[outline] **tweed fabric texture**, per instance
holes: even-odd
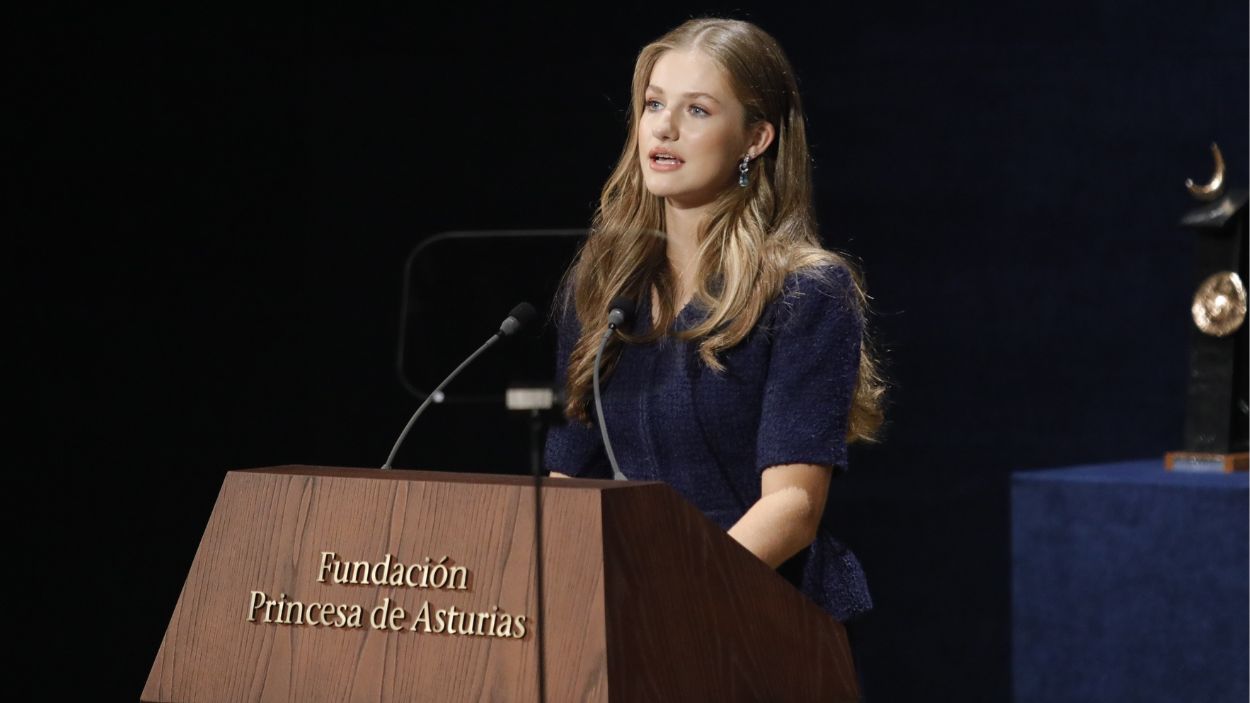
[[[698,357],[697,344],[666,336],[654,343],[625,345],[614,370],[602,385],[605,418],[620,469],[629,480],[665,481],[726,531],[761,497],[761,471],[781,464],[804,463],[830,466],[836,475],[847,469],[846,435],[853,390],[857,376],[863,324],[849,272],[840,266],[792,274],[744,341],[723,353],[724,372],[712,371]],[[855,555],[831,535],[827,510],[815,542],[780,567],[777,571],[838,620],[845,621],[872,608],[865,576]],[[550,430],[545,449],[546,468],[577,477],[612,478],[597,425],[573,422]],[[569,353],[581,330],[570,304],[559,316],[557,380],[564,383]],[[673,329],[686,329],[700,320],[701,311],[692,303],[680,312]],[[651,326],[650,300],[640,302],[635,325]]]

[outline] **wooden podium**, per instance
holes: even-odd
[[[539,642],[542,638],[547,701],[857,701],[856,676],[843,627],[663,483],[544,479],[542,494],[543,609],[536,600],[534,479],[508,476],[288,466],[228,473],[140,699],[147,701],[533,701],[539,700]]]

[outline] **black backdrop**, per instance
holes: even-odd
[[[1207,179],[1213,139],[1224,148],[1233,185],[1247,184],[1247,8],[1245,2],[977,2],[959,4],[673,7],[646,4],[578,9],[455,7],[254,14],[147,7],[40,10],[11,45],[17,120],[11,178],[17,318],[12,403],[23,420],[9,477],[24,554],[56,575],[32,585],[24,608],[62,648],[31,650],[65,670],[94,670],[101,697],[137,697],[226,469],[284,463],[377,466],[413,405],[393,372],[402,260],[421,238],[449,229],[583,226],[621,146],[632,58],[641,45],[692,14],[725,14],[758,22],[785,46],[801,79],[814,147],[820,219],[827,243],[862,260],[894,389],[887,442],[857,450],[828,507],[868,571],[878,608],[866,625],[867,688],[876,700],[918,700],[955,690],[966,700],[1005,700],[1010,692],[1009,471],[1160,454],[1180,444],[1192,238],[1175,223],[1191,205],[1183,178]],[[497,471],[525,470],[524,431],[501,411],[443,408],[417,429],[402,465]],[[496,321],[464,320],[469,339]],[[500,442],[461,442],[486,432]]]

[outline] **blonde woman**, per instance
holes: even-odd
[[[637,302],[633,329],[614,338],[605,352],[602,391],[606,424],[621,473],[628,479],[664,481],[839,620],[846,621],[872,607],[858,560],[827,531],[825,504],[832,477],[846,468],[846,442],[872,439],[881,423],[881,383],[864,337],[865,292],[845,259],[821,248],[813,214],[811,176],[803,113],[792,69],[776,41],[751,23],[704,18],[683,24],[640,51],[633,78],[629,136],[617,166],[604,187],[591,232],[568,275],[560,308],[558,374],[566,387],[568,425],[550,431],[545,462],[553,476],[610,478],[612,474],[594,418],[592,380],[596,353],[610,303],[621,295]]]

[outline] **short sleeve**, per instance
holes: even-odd
[[[815,271],[792,273],[776,302],[770,324],[771,346],[757,441],[757,471],[779,465],[801,463],[831,466],[838,472],[846,470],[846,440],[851,406],[858,373],[864,323],[850,271],[839,265]]]
[[[575,419],[569,419],[567,423],[549,428],[546,438],[544,464],[547,469],[575,477],[612,479],[612,471],[606,457],[597,423],[586,425]],[[560,311],[557,318],[557,353],[555,382],[560,389],[567,389],[567,372],[570,354],[580,334],[581,328],[571,301],[564,303],[556,298]]]

